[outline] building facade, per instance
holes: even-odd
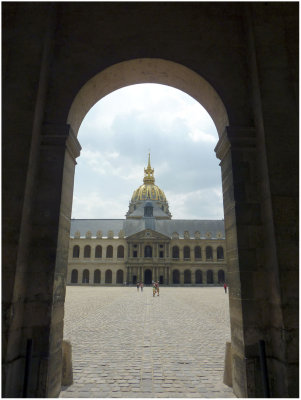
[[[226,257],[224,225],[223,220],[182,220],[172,219],[167,200],[163,191],[155,184],[154,171],[151,167],[149,155],[148,165],[144,172],[143,184],[133,193],[125,219],[72,219],[71,224],[71,233],[69,250],[67,284],[94,285],[112,285],[135,284],[139,281],[149,285],[154,280],[164,285],[209,285],[220,284],[226,281]]]

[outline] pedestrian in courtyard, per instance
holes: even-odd
[[[156,286],[154,281],[152,281],[153,285],[153,297],[155,297],[156,291]]]
[[[226,294],[227,292],[227,285],[225,281],[224,283],[224,290]]]
[[[143,286],[144,286],[142,281],[141,283],[140,281],[140,288],[142,293],[143,291]]]
[[[157,296],[159,296],[159,282],[158,280],[155,284],[157,293]]]
[[[139,282],[137,282],[136,287],[137,287],[137,291],[139,291],[139,285],[140,287]]]

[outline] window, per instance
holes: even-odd
[[[75,268],[73,271],[72,269],[71,278],[71,283],[78,283],[78,272]]]
[[[207,273],[207,283],[209,284],[213,284],[213,272],[212,270],[208,270]]]
[[[147,217],[153,217],[153,207],[151,203],[147,203],[145,207],[144,208],[144,216]]]
[[[164,253],[165,252],[161,251],[159,253],[159,258],[164,258]]]
[[[223,247],[219,246],[217,249],[217,259],[220,260],[224,259],[224,252]]]
[[[180,282],[180,275],[179,270],[173,270],[173,284],[179,284]]]
[[[179,247],[177,246],[173,246],[172,251],[172,258],[177,259],[179,259]]]
[[[91,256],[91,247],[88,245],[87,244],[84,248],[84,258],[90,258]]]
[[[184,259],[190,259],[190,248],[187,246],[185,246],[184,249]]]
[[[100,269],[99,271],[98,269],[94,271],[94,283],[96,283],[100,284],[101,280],[101,274]]]
[[[106,258],[113,258],[113,247],[110,245],[109,245],[106,250]]]
[[[191,284],[191,271],[189,270],[185,270],[184,273],[184,284]]]
[[[133,257],[136,258],[137,258],[137,250],[134,250],[133,253]]]
[[[124,246],[120,245],[119,247],[118,245],[117,254],[117,258],[124,258]]]
[[[145,245],[144,253],[144,257],[148,258],[152,257],[152,247],[148,245],[146,247]]]
[[[86,268],[83,272],[82,283],[89,283],[89,272]]]
[[[196,284],[201,284],[203,283],[202,276],[202,272],[201,270],[197,270],[195,273],[195,280]]]
[[[80,252],[80,247],[77,245],[76,244],[73,248],[73,258],[79,258]]]
[[[223,270],[219,270],[218,273],[218,283],[224,283],[225,281],[225,274]]]
[[[110,270],[106,270],[105,275],[105,283],[112,283],[112,271]]]
[[[195,259],[201,259],[202,257],[201,251],[201,247],[200,246],[196,246],[194,250],[195,255]]]
[[[102,258],[102,246],[98,245],[97,247],[96,245],[95,252],[95,258]]]
[[[212,247],[208,246],[206,248],[206,260],[212,260],[213,258],[213,256]]]
[[[116,283],[118,284],[122,284],[123,282],[123,272],[122,270],[118,270],[117,272],[116,279]]]

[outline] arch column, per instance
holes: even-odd
[[[256,397],[255,387],[260,387],[260,369],[258,363],[258,342],[262,337],[262,331],[258,325],[260,320],[258,316],[263,314],[260,305],[265,296],[265,289],[256,278],[262,271],[261,263],[263,262],[260,248],[257,244],[257,238],[261,238],[261,225],[260,202],[258,198],[258,181],[256,149],[256,133],[253,127],[238,128],[228,127],[221,137],[215,149],[217,157],[221,160],[222,183],[223,191],[228,273],[230,288],[229,296],[232,346],[233,376],[233,389],[238,397]],[[248,390],[245,383],[248,383]]]
[[[34,339],[35,353],[32,374],[38,376],[37,389],[38,397],[56,397],[61,389],[61,378],[57,371],[61,369],[62,361],[61,344],[63,337],[63,323],[65,292],[67,270],[70,224],[73,190],[74,174],[76,159],[80,153],[81,147],[69,126],[64,124],[43,124],[41,138],[39,166],[35,184],[36,190],[32,220],[33,227],[29,254],[33,254],[30,260],[30,268],[27,272],[27,304],[24,311],[24,321],[34,321],[34,326],[30,327]],[[40,332],[49,329],[49,341],[40,341]],[[79,269],[79,283],[83,277]],[[37,295],[43,292],[43,300]]]
[[[191,268],[191,284],[193,284],[194,285],[196,280],[195,279],[195,275],[196,269],[195,268]]]

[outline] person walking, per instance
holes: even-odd
[[[142,293],[143,291],[143,286],[144,286],[142,281],[141,283],[140,281],[140,288]]]
[[[137,289],[137,292],[139,292],[139,283],[138,281],[136,285]]]
[[[226,294],[227,292],[227,285],[225,281],[224,283],[224,290]]]
[[[156,291],[156,286],[154,281],[152,282],[153,284],[153,297],[155,297]]]
[[[157,293],[157,296],[159,296],[159,282],[158,280],[155,284]]]

